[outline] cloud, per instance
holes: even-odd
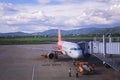
[[[46,4],[51,2],[53,0],[39,0],[37,1],[41,4]]]
[[[47,3],[56,4],[65,4],[74,3],[78,3],[83,1],[81,0],[39,0],[37,1],[41,4],[49,4]]]
[[[26,10],[20,10],[22,9],[18,7],[16,8],[20,11],[16,13],[15,11],[14,14],[4,14],[6,10],[6,6],[5,8],[3,4],[1,7],[2,8],[0,12],[1,13],[0,16],[1,17],[0,20],[0,25],[1,23],[0,28],[0,32],[9,32],[20,31],[18,30],[28,32],[32,31],[30,32],[39,31],[33,28],[35,27],[32,27],[32,29],[29,29],[31,25],[38,26],[45,25],[43,26],[47,25],[47,22],[49,22],[49,17],[44,15],[44,13],[42,11],[38,10],[34,10],[32,11],[28,9]],[[8,4],[4,5],[7,6],[7,5]],[[42,27],[41,29],[43,29]],[[8,11],[9,13],[9,10]]]
[[[0,12],[2,12],[2,14],[7,15],[9,15],[19,12],[11,3],[0,3]]]
[[[80,0],[58,0],[59,2],[64,3],[77,3],[82,1]]]
[[[95,9],[97,8],[91,9],[89,9],[89,8],[83,11],[83,14],[80,15],[76,17],[72,18],[70,18],[70,19],[65,21],[65,24],[74,26],[78,26],[89,25],[97,24],[101,25],[102,24],[106,24],[106,25],[118,23],[120,20],[120,12],[119,8],[120,10],[120,5],[112,5],[108,8],[104,9],[97,9],[99,8]]]
[[[97,2],[107,3],[111,1],[112,0],[93,0]]]
[[[25,24],[23,25],[28,24],[32,24],[38,22],[44,22],[48,20],[46,16],[44,16],[44,13],[43,15],[41,11],[38,11],[34,12],[27,12],[29,13],[25,12],[27,13],[24,12],[18,13],[14,15],[9,16],[5,16],[1,18],[3,22],[4,20],[5,24],[12,25],[19,25],[23,24],[21,25]]]
[[[51,1],[56,1],[56,0],[39,0],[42,1],[39,3],[44,4],[46,4],[46,5],[16,5],[5,3],[0,3],[0,24],[1,24],[0,28],[0,32],[4,31],[4,32],[17,31],[34,32],[45,31],[43,30],[53,29],[59,26],[60,27],[64,30],[66,26],[67,28],[65,29],[74,29],[81,28],[81,26],[96,25],[102,25],[100,24],[108,25],[112,24],[119,23],[120,19],[120,3],[111,3],[112,0],[110,2],[107,0],[103,1],[104,0],[100,0],[88,1],[80,3],[81,0],[68,0],[68,2],[65,0],[57,0],[58,3],[58,1],[64,4],[55,4],[47,5],[49,3],[53,2]],[[6,29],[8,28],[8,30],[2,30],[4,29],[3,26],[7,28]],[[107,1],[109,2],[107,5],[106,6]]]
[[[19,28],[16,26],[11,26],[5,25],[1,25],[0,28],[0,33],[13,32],[19,31]]]

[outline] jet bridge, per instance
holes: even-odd
[[[89,47],[88,52],[92,55],[96,56],[98,58],[102,61],[104,61],[102,62],[106,65],[108,65],[117,71],[120,71],[120,42],[112,42],[111,40],[111,36],[109,40],[111,41],[107,42],[105,36],[105,35],[103,35],[103,42],[95,41],[90,42],[88,43]]]

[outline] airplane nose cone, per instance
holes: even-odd
[[[75,52],[74,58],[80,58],[82,55],[82,51],[75,51],[74,54]]]

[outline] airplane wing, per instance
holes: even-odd
[[[44,48],[32,47],[25,47],[23,48],[32,49],[39,50],[48,51],[55,50],[52,48]]]
[[[45,48],[39,47],[41,48],[37,47],[22,47],[24,48],[37,50],[48,51],[53,51],[57,52],[58,51],[59,52],[63,50],[59,50],[56,48]]]
[[[63,50],[59,50],[56,48],[43,48],[39,47],[41,48],[37,47],[24,47],[24,48],[37,50],[44,51],[49,51],[49,52],[45,54],[41,54],[41,56],[46,57],[44,58],[55,59],[53,58],[57,59],[59,54],[60,56],[62,54],[63,56],[62,51]]]

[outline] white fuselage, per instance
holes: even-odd
[[[58,41],[58,46],[62,46],[60,48],[61,51],[62,49],[62,53],[65,55],[69,55],[68,56],[74,59],[79,58],[82,56],[82,51],[79,45],[75,43],[64,41],[60,41],[59,43]]]

